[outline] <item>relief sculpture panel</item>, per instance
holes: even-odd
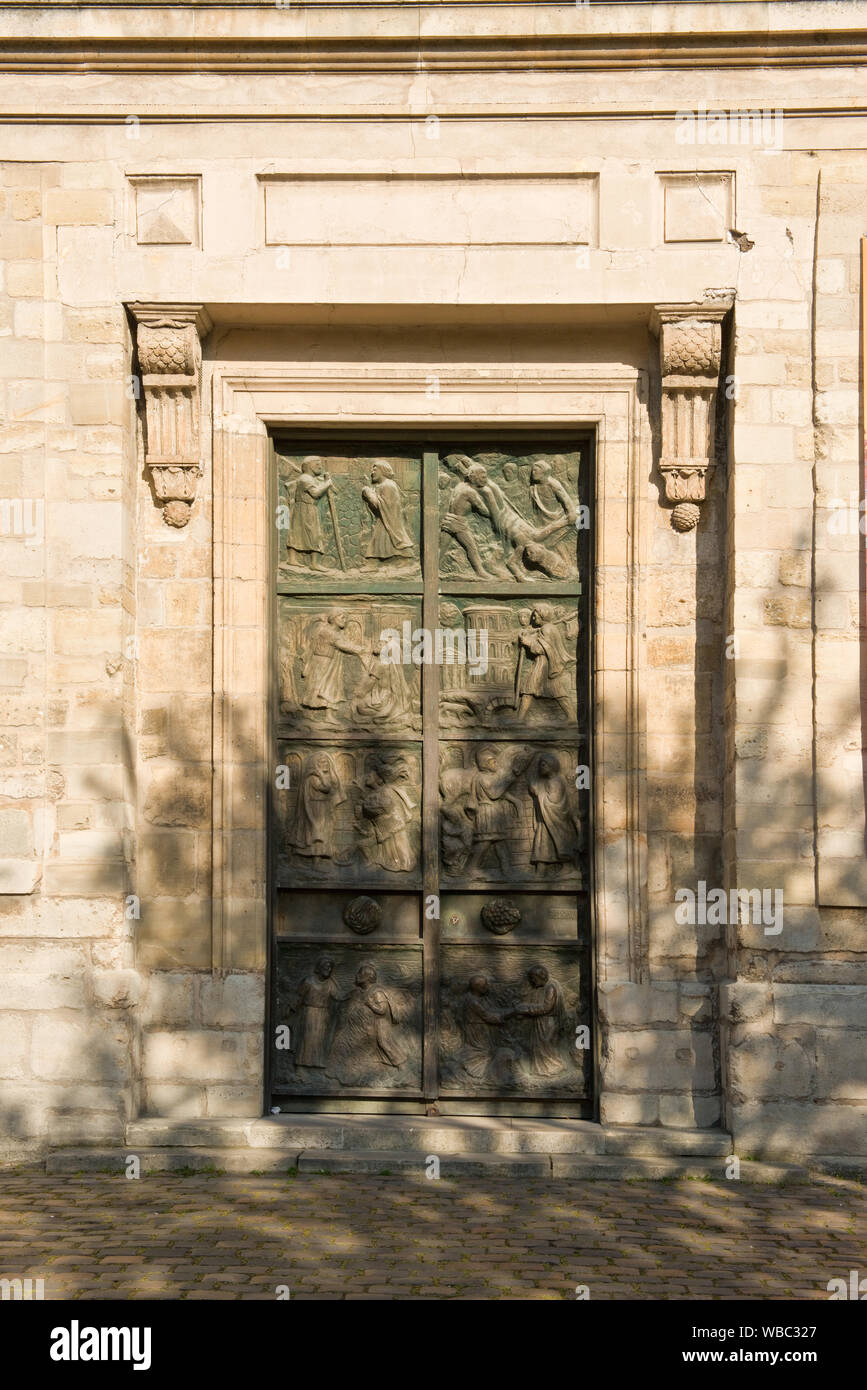
[[[440,752],[440,804],[441,864],[444,880],[472,886],[480,882],[513,883],[520,881],[582,887],[581,861],[585,838],[585,824],[574,777],[577,759],[575,747],[470,741],[442,744]]]
[[[329,729],[340,729],[401,734],[421,731],[419,667],[408,663],[382,660],[384,631],[402,631],[406,621],[415,629],[421,621],[420,603],[386,596],[377,600],[348,596],[329,601],[280,597],[279,602],[278,667],[280,722],[299,732],[320,733]]]
[[[415,886],[419,855],[421,785],[419,749],[411,747],[357,745],[302,748],[291,745],[281,746],[280,755],[286,786],[277,792],[278,838],[278,881],[284,884],[308,882],[337,886],[368,882],[399,886],[408,882]]]
[[[582,516],[578,495],[580,452],[518,455],[492,451],[471,453],[455,452],[442,454],[439,481],[440,503],[440,572],[443,577],[515,579],[522,582],[548,580],[566,581],[577,577],[577,532]]]
[[[278,558],[278,579],[363,578],[375,580],[419,575],[420,460],[417,455],[292,454],[282,453],[278,456],[278,525],[285,540]]]
[[[379,948],[374,954],[364,947],[293,944],[291,948],[279,946],[277,968],[278,1025],[289,1029],[275,1053],[275,1086],[322,1095],[339,1094],[345,1090],[418,1090],[421,1083],[421,1012],[422,982],[421,951],[409,948]]]
[[[580,626],[577,600],[528,603],[518,600],[448,598],[440,603],[440,629],[458,634],[452,645],[454,655],[446,648],[441,670],[440,721],[442,728],[560,728],[578,723],[579,713],[576,644]],[[459,661],[463,648],[468,654],[468,660]]]
[[[443,951],[440,991],[441,1017],[440,1054],[442,1091],[470,1095],[551,1095],[584,1096],[588,1090],[590,1055],[587,1039],[575,1031],[588,1021],[578,952],[571,947],[483,945],[447,945]]]

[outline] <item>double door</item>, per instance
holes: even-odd
[[[589,706],[590,440],[574,438],[464,439],[417,445],[407,439],[278,441],[275,446],[272,735],[274,766],[269,849],[273,922],[270,1081],[273,1103],[283,1109],[590,1115],[593,1079],[589,894]]]

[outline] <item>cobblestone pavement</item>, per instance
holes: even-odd
[[[156,1176],[137,1181],[111,1176],[64,1178],[19,1174],[0,1176],[0,1277],[44,1278],[46,1299],[166,1298],[274,1299],[278,1285],[287,1285],[292,1299],[575,1299],[577,1285],[588,1285],[590,1299],[828,1299],[827,1280],[867,1266],[867,1188],[850,1181],[827,1179],[790,1187],[700,1182],[566,1182],[475,1179],[428,1181],[397,1177],[311,1176],[292,1179]]]

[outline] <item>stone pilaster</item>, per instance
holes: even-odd
[[[659,337],[661,381],[661,417],[662,439],[659,467],[664,480],[666,501],[673,504],[671,518],[673,527],[680,532],[692,531],[698,524],[701,503],[705,501],[708,476],[715,463],[716,407],[721,359],[722,320],[731,305],[726,303],[715,305],[659,305],[654,312],[652,327]]]
[[[145,406],[145,460],[157,500],[163,504],[163,517],[168,526],[183,527],[189,520],[201,470],[200,409],[201,341],[212,325],[201,304],[132,304],[130,308],[137,325],[136,342]]]

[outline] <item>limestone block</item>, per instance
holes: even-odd
[[[715,1084],[711,1039],[710,1034],[685,1030],[663,1030],[610,1033],[609,1042],[610,1059],[607,1074],[609,1084],[617,1089],[655,1092],[670,1091],[714,1090]]]
[[[265,1014],[265,980],[262,974],[240,973],[222,977],[212,976],[201,980],[199,993],[201,1021],[206,1027],[224,1027],[233,1028],[246,1026],[263,1027]]]
[[[143,809],[143,818],[153,825],[168,826],[207,826],[210,820],[211,808],[211,776],[209,766],[175,764],[170,767],[160,767],[152,770]]]
[[[73,189],[53,188],[45,191],[44,217],[45,223],[64,226],[103,225],[113,222],[113,199],[110,191],[95,189]]]
[[[654,1095],[631,1095],[605,1091],[600,1098],[600,1119],[602,1124],[623,1125],[656,1125],[659,1120],[660,1098]]]
[[[8,859],[0,859],[0,894],[7,895],[28,895],[32,893],[40,877],[41,867],[40,863],[36,861]]]
[[[86,1005],[83,974],[65,976],[44,974],[40,971],[38,957],[34,957],[30,962],[31,969],[22,971],[5,971],[0,978],[0,1010],[31,1010],[43,1011],[53,1009],[82,1008]]]
[[[726,1054],[727,1091],[734,1103],[742,1103],[754,1097],[787,1098],[807,1099],[815,1091],[816,1057],[815,1045],[809,1041],[800,1042],[779,1037],[752,1034],[739,1041],[733,1038]]]
[[[671,1095],[659,1096],[659,1121],[662,1126],[687,1129],[711,1127],[717,1125],[720,1119],[720,1100],[717,1096]]]
[[[47,1080],[92,1081],[103,1080],[123,1083],[129,1079],[130,1064],[128,1031],[125,1024],[103,1023],[92,1018],[70,1016],[66,1013],[42,1013],[33,1019],[31,1058],[33,1074]]]
[[[836,1155],[863,1154],[867,1149],[867,1108],[814,1101],[800,1102],[790,1101],[752,1101],[727,1107],[727,1122],[734,1136],[736,1151],[756,1158],[774,1158],[792,1161],[802,1155],[827,1153]]]
[[[261,1036],[257,1033],[192,1030],[186,1032],[152,1032],[144,1038],[142,1074],[148,1081],[175,1082],[249,1082],[256,1079],[261,1065]]]
[[[188,1084],[178,1085],[155,1083],[144,1086],[142,1112],[146,1116],[158,1116],[173,1119],[199,1118],[205,1115],[205,1087]]]
[[[22,1078],[30,1075],[29,1059],[30,1047],[30,1020],[14,1013],[0,1013],[0,1077],[4,1080]]]
[[[817,1089],[822,1095],[847,1100],[857,1101],[863,1106],[867,1100],[867,990],[860,990],[863,1005],[860,1021],[861,1029],[818,1029],[816,1035],[817,1059]]]
[[[676,1023],[678,1018],[677,984],[657,982],[649,985],[641,985],[629,982],[610,982],[604,981],[599,984],[598,998],[600,1018],[615,1027],[644,1027],[653,1023]]]
[[[193,1022],[195,975],[179,972],[155,971],[148,975],[141,1013],[142,1022],[146,1025],[169,1025],[190,1026]]]
[[[142,986],[140,974],[132,969],[108,969],[91,972],[90,982],[95,1002],[101,1006],[112,1009],[126,1009],[132,1007],[139,1001]]]
[[[143,832],[138,841],[136,884],[142,898],[184,897],[196,891],[196,850],[195,835],[190,832],[177,830],[171,832]]]
[[[206,1114],[210,1117],[243,1117],[258,1118],[262,1111],[262,1086],[258,1084],[245,1086],[239,1085],[210,1085],[206,1087]]]

